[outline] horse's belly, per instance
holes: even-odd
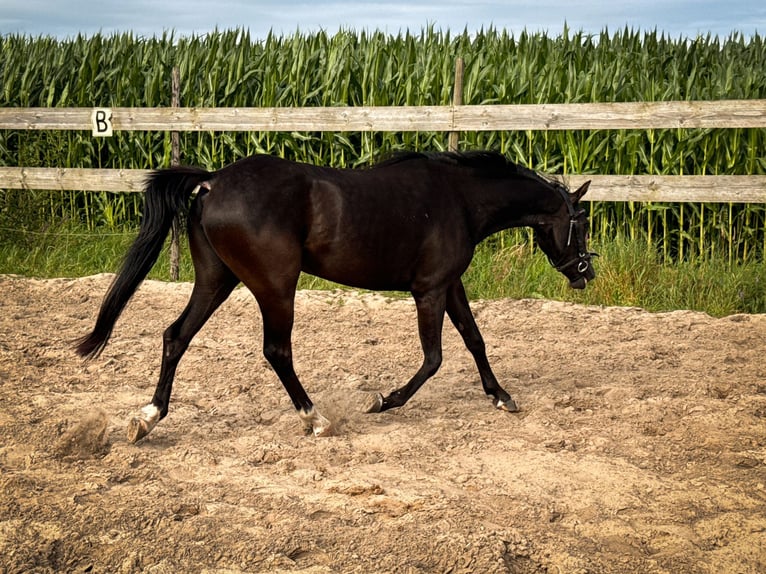
[[[368,253],[362,253],[355,249],[345,249],[325,252],[304,252],[302,269],[306,272],[324,279],[345,285],[360,288],[374,290],[409,290],[413,276],[413,265],[405,258],[393,262],[380,254]]]

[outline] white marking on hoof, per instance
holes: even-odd
[[[320,437],[331,436],[333,433],[332,423],[326,418],[320,414],[316,408],[312,407],[307,411],[300,410],[298,413],[308,430],[311,430],[315,436]]]
[[[156,425],[160,418],[160,412],[158,408],[152,404],[148,404],[142,408],[139,416],[134,418],[129,421],[127,433],[128,442],[135,443],[145,437]]]

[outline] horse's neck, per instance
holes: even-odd
[[[516,182],[496,182],[466,195],[473,204],[474,225],[479,241],[500,230],[534,225],[559,209],[561,200],[556,190],[532,181],[523,180]]]

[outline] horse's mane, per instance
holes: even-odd
[[[563,185],[559,181],[546,177],[531,169],[507,159],[503,154],[497,152],[481,151],[453,152],[395,152],[372,167],[386,166],[416,160],[425,160],[463,167],[474,170],[479,177],[490,178],[521,177],[535,180],[546,185],[555,187]]]

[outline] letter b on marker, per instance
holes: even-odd
[[[112,119],[112,110],[108,108],[95,108],[92,112],[91,117],[92,131],[93,137],[111,137],[113,134]]]

